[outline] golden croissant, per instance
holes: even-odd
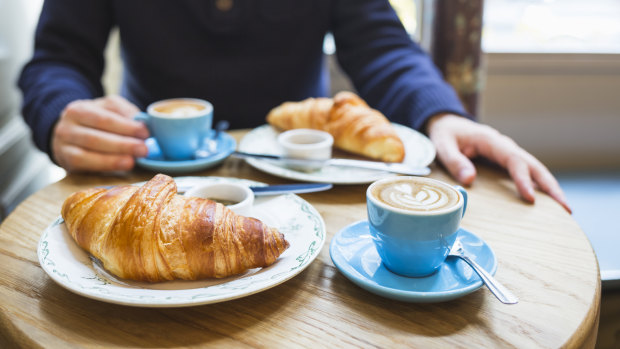
[[[282,233],[256,219],[238,215],[223,205],[210,200],[178,195],[175,181],[169,176],[158,174],[141,187],[133,186],[120,186],[109,189],[93,188],[74,193],[65,200],[62,209],[62,214],[69,232],[78,245],[100,260],[105,268],[118,277],[141,281],[154,282],[177,279],[194,280],[206,278],[221,278],[240,273],[251,268],[270,266],[289,246]]]
[[[267,116],[267,122],[278,129],[285,130],[304,128],[318,129],[330,133],[334,138],[334,146],[343,150],[375,159],[388,162],[402,162],[405,156],[405,149],[402,141],[389,121],[382,113],[369,107],[360,97],[353,93],[344,91],[337,94],[332,98],[309,98],[299,102],[286,102],[271,110]]]

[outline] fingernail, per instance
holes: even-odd
[[[527,190],[528,195],[533,196],[535,195],[535,192],[533,188],[532,187],[528,187]]]
[[[528,195],[532,200],[532,202],[535,198],[535,193],[534,189],[530,187],[530,188],[527,189],[527,193]]]
[[[150,134],[146,128],[139,128],[136,133],[136,137],[141,138],[139,139],[144,139],[148,138]]]
[[[462,169],[461,169],[458,175],[458,180],[463,183],[469,182],[470,181],[472,176],[474,176],[475,173],[474,172],[471,168],[467,167],[466,167]]]
[[[146,157],[148,154],[148,148],[146,145],[142,144],[143,145],[139,145],[134,148],[134,156],[139,157]]]

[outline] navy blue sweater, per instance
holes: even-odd
[[[410,39],[387,0],[191,0],[46,0],[37,26],[33,59],[23,68],[19,83],[23,96],[23,114],[38,147],[49,153],[50,132],[64,107],[73,100],[99,97],[104,93],[101,81],[104,64],[103,52],[111,29],[116,25],[120,31],[124,73],[121,94],[141,108],[156,100],[175,97],[202,98],[213,102],[215,120],[228,119],[234,129],[263,125],[268,111],[282,102],[329,95],[329,78],[322,47],[325,34],[332,31],[336,44],[338,61],[352,81],[360,96],[395,122],[419,128],[428,117],[440,112],[466,114],[453,89],[445,83],[427,55]]]

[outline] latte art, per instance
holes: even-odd
[[[197,103],[189,101],[179,100],[172,100],[170,101],[164,102],[154,107],[155,111],[167,117],[174,118],[183,118],[201,115],[206,108],[204,105]]]
[[[369,232],[381,261],[385,268],[396,274],[408,277],[424,277],[437,271],[443,263],[457,237],[461,221],[467,205],[467,192],[463,189],[432,178],[409,176],[395,176],[381,179],[373,183],[367,188],[366,197]]]
[[[373,196],[382,202],[390,206],[406,210],[427,212],[440,210],[448,208],[458,204],[459,200],[459,196],[457,191],[448,185],[440,185],[422,180],[412,181],[414,180],[401,180],[399,181],[393,181],[373,188]]]

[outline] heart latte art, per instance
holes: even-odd
[[[382,183],[372,188],[372,194],[376,199],[385,204],[393,207],[410,211],[429,212],[443,210],[454,206],[458,204],[460,199],[457,190],[448,185],[445,185],[423,179],[403,179]]]

